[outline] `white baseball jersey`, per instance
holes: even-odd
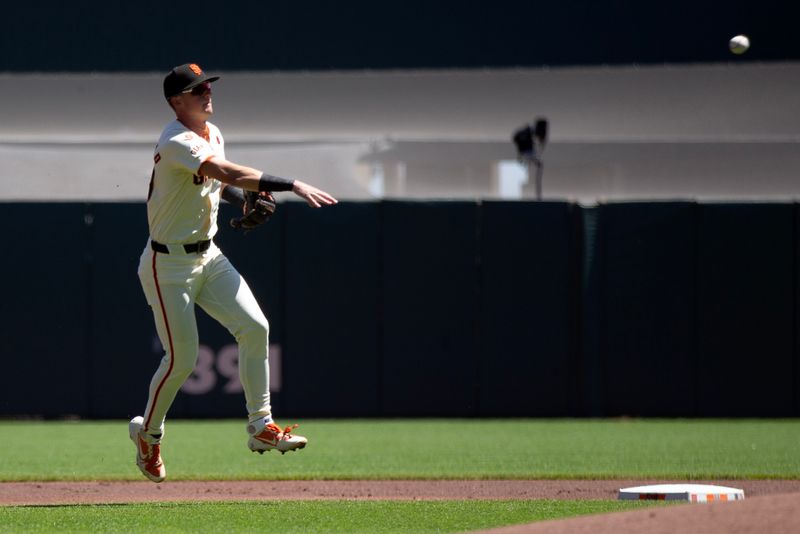
[[[224,141],[218,128],[207,121],[208,131],[207,139],[198,135],[176,119],[167,125],[161,134],[154,153],[154,164],[147,204],[150,235],[153,240],[163,244],[183,244],[212,239],[217,231],[217,215],[220,197],[221,184],[218,180],[197,175],[202,163],[213,157],[224,158]]]

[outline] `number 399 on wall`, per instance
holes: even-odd
[[[182,386],[181,391],[187,394],[196,395],[206,394],[214,389],[221,380],[222,384],[222,392],[228,394],[241,394],[243,390],[239,377],[238,364],[238,347],[235,343],[223,346],[216,354],[208,345],[199,345],[198,360],[192,373]],[[280,345],[271,344],[269,348],[269,379],[271,392],[279,392],[281,388],[281,352]]]

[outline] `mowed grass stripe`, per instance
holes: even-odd
[[[258,456],[247,449],[243,422],[226,420],[169,421],[162,450],[170,480],[239,479],[497,479],[668,478],[673,479],[800,478],[800,420],[543,420],[521,419],[495,420],[301,420],[297,431],[310,438],[308,448],[281,456],[277,451]],[[143,480],[133,463],[135,451],[127,436],[127,421],[71,422],[24,422],[0,421],[0,480]]]
[[[643,508],[654,503],[610,501],[301,501],[270,501],[265,502],[182,503],[111,505],[0,507],[0,532],[59,533],[91,532],[96,533],[143,532],[175,533],[188,532],[223,532],[227,534],[242,532],[276,531],[283,533],[337,532],[358,533],[416,533],[465,531],[582,515]]]

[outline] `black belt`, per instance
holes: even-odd
[[[202,241],[199,241],[195,243],[186,244],[182,245],[186,253],[200,253],[206,251],[210,246],[211,240],[206,240]],[[151,247],[154,251],[166,254],[169,254],[169,248],[164,244],[151,240]]]

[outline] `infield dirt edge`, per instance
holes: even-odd
[[[382,500],[393,499],[416,500],[515,499],[554,499],[565,500],[616,499],[618,490],[625,487],[661,483],[679,483],[684,481],[652,480],[378,480],[246,481],[169,481],[159,484],[143,481],[47,482],[12,482],[0,483],[0,505],[94,504],[148,502],[278,500]],[[800,492],[800,480],[712,480],[700,482],[744,489],[746,498],[758,496]]]

